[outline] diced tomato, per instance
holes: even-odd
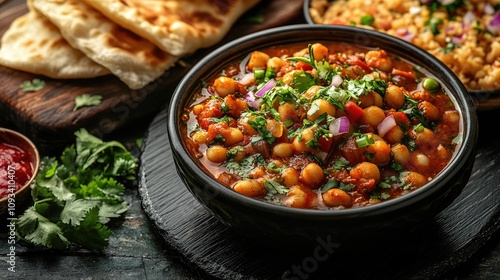
[[[395,76],[401,76],[408,79],[413,80],[415,79],[415,76],[413,72],[409,71],[405,71],[398,69],[394,68],[391,74]]]
[[[241,114],[248,106],[246,102],[240,99],[238,99],[233,95],[229,95],[224,98],[224,102],[229,109],[228,114],[229,115],[235,118],[238,118]]]
[[[213,121],[210,119],[214,117],[218,118],[223,116],[223,113],[220,108],[221,108],[221,104],[220,100],[214,99],[209,101],[208,101],[206,105],[204,110],[198,115],[198,121],[201,127],[206,130]]]
[[[357,185],[358,191],[362,192],[368,192],[372,190],[375,186],[376,180],[371,178],[372,179],[361,178],[356,185]]]
[[[230,133],[229,126],[226,122],[220,122],[218,123],[214,123],[210,125],[209,126],[207,132],[208,132],[207,139],[207,143],[211,143],[216,137],[220,135],[221,136],[225,139],[228,134]]]
[[[358,57],[356,56],[351,56],[350,58],[349,56],[348,62],[353,65],[356,65],[363,69],[366,73],[371,73],[372,71],[372,70],[368,64],[367,64]]]
[[[311,65],[301,61],[298,61],[296,64],[296,69],[306,71],[312,70],[314,68]]]
[[[352,122],[354,122],[360,118],[364,115],[364,110],[353,101],[349,100],[345,102],[344,106],[345,110],[347,113],[346,117]]]
[[[332,144],[333,142],[333,138],[329,137],[330,138],[320,137],[319,139],[319,143],[320,149],[324,152],[329,152]]]
[[[408,118],[404,112],[398,112],[390,111],[392,112],[388,112],[387,115],[393,115],[395,120],[397,124],[405,128],[408,128],[410,124],[410,122]]]

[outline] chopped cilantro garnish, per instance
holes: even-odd
[[[266,119],[262,117],[258,117],[256,118],[247,122],[252,126],[252,127],[258,131],[260,135],[266,142],[270,144],[274,142],[275,138],[271,133],[266,127]]]
[[[44,88],[46,84],[45,81],[44,81],[40,79],[36,78],[31,81],[29,81],[27,80],[22,82],[21,86],[20,86],[23,92],[32,92],[40,90]]]
[[[82,107],[89,106],[95,106],[101,104],[102,96],[98,95],[96,95],[82,94],[82,95],[75,97],[75,105],[73,109],[73,111],[75,111]]]
[[[369,15],[365,15],[361,17],[360,21],[361,25],[366,25],[368,26],[372,24],[375,20],[375,18],[373,16]]]

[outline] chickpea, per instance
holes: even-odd
[[[390,73],[391,72],[393,67],[391,59],[388,57],[386,52],[382,50],[374,50],[372,51],[368,51],[365,55],[365,60],[368,65],[368,66],[376,68],[384,72]]]
[[[244,179],[246,180],[240,180],[236,182],[233,186],[233,190],[239,193],[249,197],[260,197],[266,194],[266,190],[262,184],[256,180],[248,179]]]
[[[415,188],[418,188],[424,185],[428,182],[427,178],[421,174],[416,172],[411,171],[409,172],[402,173],[401,176],[405,183],[410,185]]]
[[[368,162],[362,162],[354,166],[350,171],[350,176],[356,179],[362,179],[360,178],[369,179],[375,179],[377,182],[380,178],[380,173],[379,168],[375,164]]]
[[[283,204],[290,207],[297,208],[306,208],[308,203],[308,194],[305,189],[299,186],[300,185],[296,185],[292,187],[291,187],[285,198],[283,200]]]
[[[424,154],[420,152],[412,152],[410,158],[410,163],[414,166],[420,170],[424,171],[428,169],[430,166],[430,159]]]
[[[358,100],[358,105],[362,108],[366,108],[374,105],[374,99],[372,94],[364,94],[366,95],[361,95]]]
[[[316,85],[312,85],[309,89],[308,88],[304,94],[304,98],[305,97],[308,99],[312,99],[317,93],[320,89],[320,86]]]
[[[267,68],[269,69],[271,68],[275,70],[275,72],[279,72],[281,68],[285,66],[287,64],[285,61],[278,57],[271,57],[267,62]]]
[[[223,76],[219,76],[214,82],[213,85],[216,91],[220,97],[224,97],[231,94],[234,94],[238,88],[238,83],[232,78]]]
[[[374,106],[370,106],[366,108],[365,107],[363,116],[359,119],[360,124],[365,124],[369,125],[373,128],[376,129],[376,128],[381,121],[386,117],[384,112],[380,107]]]
[[[275,120],[276,119],[269,119],[267,120],[266,121],[266,129],[271,132],[271,133],[274,137],[278,138],[282,136],[285,129],[284,125],[280,122]]]
[[[302,170],[300,175],[303,182],[308,185],[311,186],[315,186],[321,182],[324,178],[324,173],[322,168],[316,163],[312,162],[312,163],[307,164]]]
[[[390,159],[391,152],[391,148],[389,144],[388,144],[383,140],[380,140],[376,141],[372,144],[368,146],[367,151],[370,154],[372,154],[370,161],[371,162],[378,165],[384,165],[388,163]]]
[[[194,106],[192,110],[194,115],[198,116],[205,108],[206,107],[202,104],[198,104]]]
[[[410,135],[412,135],[414,139],[416,144],[419,146],[430,145],[435,142],[435,135],[433,131],[427,128],[422,128],[424,129],[420,132],[413,130],[410,131]]]
[[[458,111],[454,110],[448,110],[443,113],[442,120],[443,122],[452,125],[458,125],[458,124],[460,120],[460,115]]]
[[[298,114],[299,112],[296,107],[296,104],[290,102],[286,102],[278,106],[278,111],[280,118],[281,121],[284,122],[290,119],[297,120],[298,120]]]
[[[292,77],[294,77],[294,73],[298,72],[296,71],[290,71],[292,72],[288,72],[284,74],[282,80],[281,80],[284,84],[289,85],[291,84],[294,78]]]
[[[300,174],[299,173],[295,168],[289,167],[287,168],[285,168],[281,173],[281,177],[283,181],[283,185],[289,188],[299,183],[299,178]]]
[[[352,205],[352,201],[351,196],[344,191],[340,189],[336,188],[332,188],[322,194],[323,202],[326,206],[331,207],[335,207],[340,206],[349,207]]]
[[[321,61],[328,58],[329,53],[327,47],[319,43],[316,43],[312,45],[312,49],[314,58],[316,61]]]
[[[426,119],[431,120],[437,120],[440,118],[440,114],[439,110],[436,106],[431,103],[427,101],[422,101],[417,105],[418,109],[422,111]]]
[[[208,133],[207,131],[201,130],[197,130],[197,131],[193,133],[192,137],[193,141],[194,141],[198,144],[205,144],[207,139]]]
[[[243,134],[239,129],[232,127],[229,128],[229,133],[225,134],[225,140],[224,144],[227,146],[231,146],[240,142],[243,140]]]
[[[255,67],[256,68],[262,68],[262,69],[266,67],[267,63],[270,58],[266,53],[258,51],[253,51],[250,55],[249,61],[248,62],[247,67],[249,71],[253,71]]]
[[[312,102],[311,108],[307,114],[307,116],[308,120],[313,121],[325,113],[331,116],[335,116],[336,109],[335,108],[331,103],[324,99],[317,99]]]
[[[272,150],[272,153],[274,157],[286,158],[292,156],[294,152],[292,145],[293,144],[287,143],[279,143],[275,145]]]
[[[448,160],[452,157],[452,153],[445,147],[443,145],[439,144],[437,148],[436,147],[437,155],[438,157],[442,159]]]
[[[224,147],[219,145],[215,145],[210,147],[206,150],[206,153],[207,159],[211,161],[212,162],[219,163],[225,161],[227,157],[227,149]]]
[[[386,133],[383,138],[389,143],[392,144],[400,143],[404,136],[404,133],[400,126],[395,126]]]
[[[391,151],[395,160],[400,163],[404,165],[405,165],[409,162],[410,158],[410,152],[408,148],[405,145],[401,144],[395,144],[391,149]]]
[[[385,100],[388,106],[395,109],[399,109],[403,107],[405,103],[405,98],[403,92],[400,87],[399,87],[395,85],[389,85],[386,90],[385,96]]]
[[[312,151],[312,148],[308,146],[307,145],[306,143],[311,140],[314,139],[314,132],[309,128],[302,130],[301,137],[297,136],[293,139],[292,146],[296,154],[304,153],[305,152]]]
[[[257,166],[257,167],[250,171],[249,176],[254,179],[263,178],[266,174],[265,168],[262,166]]]
[[[381,95],[375,92],[370,93],[373,95],[374,103],[374,105],[378,107],[382,107],[383,105],[383,99]]]

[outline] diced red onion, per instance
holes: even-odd
[[[490,21],[486,26],[486,27],[490,32],[495,34],[500,33],[500,12],[497,12]]]
[[[472,11],[468,11],[464,14],[463,19],[463,23],[468,26],[469,25],[476,21],[476,17]]]
[[[207,88],[203,88],[201,89],[201,93],[204,97],[205,96],[211,95]]]
[[[382,137],[390,130],[397,125],[397,124],[393,115],[390,115],[383,119],[382,121],[377,127],[378,134]]]
[[[238,81],[240,84],[245,86],[253,82],[254,82],[254,74],[252,73],[248,73],[241,76]]]
[[[329,131],[333,134],[331,135],[337,136],[348,132],[350,123],[348,118],[344,116],[337,118],[331,122],[329,126]]]
[[[249,54],[240,62],[239,67],[240,73],[244,73],[247,72],[246,67],[248,62],[250,58],[250,54]]]
[[[415,34],[414,34],[411,32],[406,28],[400,28],[395,32],[397,32],[396,34],[402,39],[406,41],[410,42],[415,38]]]
[[[256,92],[255,91],[255,96],[259,97],[263,97],[267,91],[271,90],[276,84],[276,81],[274,79],[270,79],[265,85]]]
[[[331,86],[332,86],[336,88],[342,84],[343,80],[341,76],[339,75],[335,75],[332,77]]]
[[[484,10],[484,14],[489,15],[490,15],[494,14],[495,10],[493,6],[489,3],[485,3]]]
[[[251,91],[249,91],[244,97],[248,104],[250,106],[254,108],[258,109],[260,108],[261,98],[256,98],[253,92]]]
[[[451,37],[451,41],[456,45],[461,45],[465,37],[464,34],[458,34],[460,35],[455,35]]]
[[[420,0],[421,3],[426,4],[432,3],[434,0]]]

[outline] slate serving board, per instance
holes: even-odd
[[[392,279],[436,279],[465,264],[500,230],[500,140],[489,136],[486,129],[480,133],[477,155],[471,178],[461,195],[443,212],[413,233],[403,236],[394,236],[393,241],[381,243],[374,242],[362,250],[351,251],[340,244],[336,247],[323,240],[314,246],[300,250],[292,243],[288,249],[273,248],[243,237],[220,223],[205,210],[186,189],[177,174],[174,166],[167,135],[167,113],[164,109],[154,118],[145,136],[141,159],[142,163],[139,176],[139,193],[145,212],[165,242],[180,254],[188,265],[208,276],[220,279]],[[499,110],[480,113],[480,127],[489,127],[494,121],[493,117]]]
[[[202,49],[190,56],[182,59],[188,66],[177,65],[168,70],[161,76],[140,90],[131,90],[117,78],[113,75],[91,79],[56,80],[0,66],[0,125],[8,126],[21,132],[30,137],[44,154],[56,154],[74,138],[73,132],[85,126],[94,135],[103,136],[135,120],[139,120],[148,116],[154,116],[169,99],[174,88],[190,67],[210,51],[219,46],[235,38],[261,30],[285,24],[299,17],[303,22],[302,7],[302,1],[274,0],[276,1],[262,1],[255,7],[242,16],[220,43],[206,49]],[[27,12],[26,1],[18,0],[1,0],[0,5],[0,37],[7,29],[13,20]],[[85,93],[102,96],[104,101],[98,106],[81,108],[77,111],[73,111],[75,97]],[[45,88],[37,92],[25,93],[20,90],[21,82],[40,78],[47,82]],[[257,23],[248,19],[254,15],[263,18],[262,23]]]

